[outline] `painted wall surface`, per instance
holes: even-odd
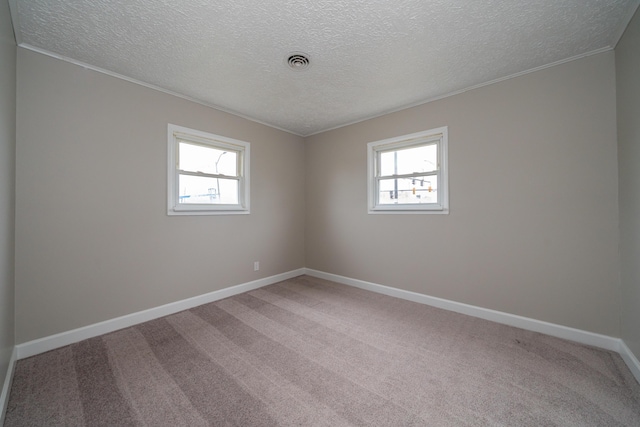
[[[0,201],[0,388],[2,387],[14,344],[14,220],[15,182],[16,100],[16,48],[8,5],[7,1],[0,1],[0,192],[1,196]]]
[[[640,360],[640,265],[638,261],[640,257],[640,170],[638,166],[640,162],[640,12],[636,12],[635,16],[630,23],[616,49],[618,140],[620,227],[621,278],[622,286],[621,332],[623,340],[636,356]]]
[[[16,343],[24,342],[265,277],[304,267],[304,169],[304,146],[302,138],[200,105],[20,48],[18,49],[16,183]],[[168,216],[166,212],[167,164],[167,123],[251,142],[251,215],[194,216]],[[253,272],[253,261],[260,261],[260,271]]]
[[[306,157],[306,256],[308,268],[613,336],[619,336],[618,187],[617,178],[615,64],[613,52],[607,52],[532,73],[434,102],[307,138]],[[366,143],[442,126],[449,126],[450,215],[367,215]]]

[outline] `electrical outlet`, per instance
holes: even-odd
[[[254,264],[254,271],[259,271],[260,268],[259,261],[255,261]]]

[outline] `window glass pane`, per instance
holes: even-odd
[[[179,175],[179,186],[178,199],[180,204],[239,204],[238,191],[239,181],[234,179],[221,179],[215,178],[184,175]]]
[[[383,152],[380,155],[380,170],[381,176],[400,175],[436,171],[437,169],[437,144],[430,144],[422,146]]]
[[[379,181],[379,186],[378,203],[382,205],[397,204],[426,204],[437,203],[437,175],[423,177],[394,179],[383,179]]]
[[[237,157],[238,153],[233,151],[225,151],[221,149],[199,145],[192,144],[184,142],[179,142],[179,169],[184,171],[199,172],[210,174],[221,174],[231,176],[237,176]]]

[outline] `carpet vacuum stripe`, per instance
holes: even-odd
[[[17,361],[4,426],[323,426],[640,426],[640,386],[617,353],[312,277],[301,276]]]

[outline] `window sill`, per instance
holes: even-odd
[[[436,214],[445,215],[449,214],[449,210],[440,208],[424,209],[413,209],[401,207],[395,208],[383,208],[374,208],[376,209],[368,208],[368,214]]]
[[[168,210],[167,213],[168,216],[196,216],[219,215],[245,215],[250,214],[250,210],[232,210],[227,210]]]

